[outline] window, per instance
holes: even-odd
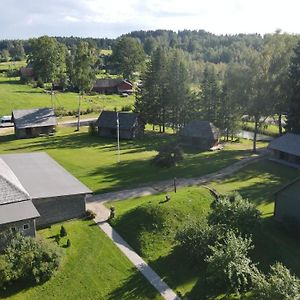
[[[27,223],[23,225],[23,230],[28,230],[29,228],[29,224]]]
[[[11,227],[12,234],[13,233],[17,232],[16,231],[16,227]]]

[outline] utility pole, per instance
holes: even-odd
[[[77,131],[81,130],[80,129],[80,113],[81,99],[82,96],[79,92],[78,101],[78,114],[77,127]]]
[[[120,162],[120,142],[119,127],[119,114],[117,111],[117,147],[118,163]]]

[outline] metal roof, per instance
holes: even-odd
[[[120,78],[107,78],[105,79],[97,79],[93,87],[102,88],[112,88],[117,87],[117,85],[121,83],[124,80]]]
[[[30,153],[8,154],[0,155],[2,159],[13,172],[29,195],[31,199],[47,198],[54,197],[71,195],[92,193],[92,191],[90,190],[55,161],[47,154],[42,152],[36,152],[34,153]]]
[[[13,118],[13,120],[17,129],[29,128],[36,127],[55,126],[57,123],[56,117],[53,109],[51,108],[40,108],[36,109],[18,110],[13,110],[12,114]]]
[[[102,111],[97,121],[96,120],[96,124],[98,127],[115,129],[117,128],[117,112],[111,111]],[[121,130],[127,130],[131,129],[135,126],[138,121],[138,119],[139,115],[137,113],[125,112],[119,112],[119,125]]]
[[[270,149],[279,151],[287,153],[292,155],[299,156],[300,156],[300,135],[289,133],[287,133],[277,138],[270,142],[270,143],[268,147]]]
[[[15,175],[5,162],[0,158],[0,205],[3,204],[26,200],[30,199],[29,195]]]
[[[24,201],[6,204],[4,205],[0,205],[0,225],[18,221],[31,219],[39,217],[40,215],[30,199],[29,201]]]
[[[192,120],[182,129],[180,130],[179,135],[189,137],[205,138],[210,139],[218,139],[220,134],[219,129],[211,123],[207,121],[199,120]]]

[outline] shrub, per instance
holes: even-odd
[[[261,213],[255,206],[255,205],[244,199],[236,192],[220,198],[213,203],[212,207],[212,211],[208,218],[209,224],[213,225],[218,224],[225,225],[229,229],[238,230],[242,233],[251,233],[259,221]]]
[[[88,220],[89,218],[91,220],[95,218],[96,217],[96,213],[95,212],[91,210],[87,210],[86,212],[86,216]]]
[[[215,226],[209,225],[204,221],[191,221],[185,226],[176,233],[175,239],[179,242],[181,247],[184,251],[191,259],[195,259],[198,262],[202,262],[207,255],[211,253],[209,246],[220,240],[223,234],[223,231],[221,227],[217,225]]]
[[[266,276],[262,274],[258,274],[254,280],[253,299],[268,300],[278,299],[279,300],[298,300],[300,297],[300,280],[296,277],[290,274],[290,271],[284,266],[280,263],[276,263],[275,265],[271,266],[271,272]]]
[[[160,147],[159,152],[155,158],[153,159],[153,163],[158,166],[163,167],[170,167],[174,166],[178,163],[176,162],[182,161],[184,157],[182,149],[177,145],[173,143],[171,143]]]
[[[44,240],[36,240],[35,238],[27,237],[17,234],[11,241],[5,250],[4,255],[4,259],[14,272],[13,276],[13,280],[22,279],[38,282],[43,282],[49,279],[59,267],[62,257],[61,249],[55,245]]]
[[[208,282],[213,289],[217,288],[224,289],[228,292],[235,292],[239,294],[240,292],[245,291],[251,286],[254,274],[257,273],[257,269],[248,256],[248,251],[254,248],[252,244],[251,238],[244,238],[235,234],[233,231],[228,231],[222,243],[217,241],[213,246],[209,246],[211,253],[206,259],[208,266],[207,265]]]
[[[71,243],[70,239],[67,239],[67,243],[66,246],[67,248],[71,247]]]
[[[94,136],[96,136],[98,131],[97,128],[96,124],[94,122],[90,122],[89,125],[89,131],[88,129],[89,135]]]
[[[55,241],[57,244],[58,246],[60,241],[60,236],[58,233],[56,236],[55,234],[55,238],[54,236]]]
[[[132,111],[132,106],[130,105],[124,105],[123,107],[122,105],[121,111]]]
[[[67,236],[67,232],[64,226],[61,226],[60,233],[60,237],[63,237]]]

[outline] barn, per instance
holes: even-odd
[[[24,138],[37,137],[43,135],[50,135],[54,134],[57,123],[56,117],[53,108],[36,108],[38,109],[17,110],[13,110],[12,115],[12,121],[14,124],[15,134],[17,138]]]
[[[92,91],[97,93],[112,94],[120,94],[124,93],[131,94],[133,91],[133,84],[129,81],[125,79],[117,78],[108,78],[104,79],[97,79],[92,89]]]
[[[219,143],[220,136],[220,132],[218,128],[211,123],[207,121],[199,120],[192,120],[185,126],[179,132],[179,138],[181,143],[195,147],[200,149],[207,150]]]
[[[117,136],[117,117],[119,120],[119,129],[120,139],[133,139],[140,136],[144,135],[144,123],[139,119],[139,114],[135,113],[127,112],[119,112],[119,113],[112,111],[102,111],[97,121],[96,120],[96,125],[98,128],[98,132],[99,136],[103,137],[107,137],[116,138]]]
[[[86,210],[86,197],[93,192],[90,190],[55,161],[48,155],[48,154],[41,152],[33,153],[9,154],[0,155],[1,162],[5,165],[6,181],[11,187],[12,177],[15,189],[23,195],[18,198],[11,197],[16,206],[25,205],[23,202],[27,202],[28,210],[30,209],[29,215],[34,219],[37,227],[42,227],[66,220],[83,216]],[[25,221],[25,218],[19,221]],[[0,188],[2,188],[3,181]],[[20,214],[23,212],[19,210]]]
[[[271,152],[271,156],[275,159],[281,161],[300,165],[300,135],[297,134],[287,133],[271,141],[268,147],[268,148]]]

